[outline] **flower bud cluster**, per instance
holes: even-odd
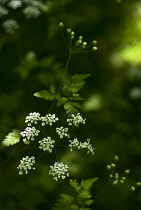
[[[44,151],[49,151],[51,154],[53,147],[54,149],[54,145],[55,141],[50,138],[52,137],[46,137],[48,138],[44,138],[44,139],[39,141],[40,147],[39,145],[39,149],[42,149]]]
[[[74,30],[73,32],[71,28],[67,28],[67,32],[70,37],[70,39],[72,39],[73,41],[75,33]]]
[[[82,124],[80,123],[85,124],[86,119],[82,119],[84,118],[79,114],[81,113],[77,113],[77,115],[72,114],[71,117],[72,118],[67,119],[68,124],[69,126],[73,125],[77,127],[80,125],[78,124]]]
[[[20,159],[20,163],[18,167],[17,167],[19,170],[19,175],[22,175],[23,173],[28,174],[28,170],[32,170],[31,169],[35,170],[35,167],[33,166],[35,163],[35,158],[33,155],[32,157],[26,156],[27,157],[23,157],[21,161]]]
[[[38,130],[34,127],[28,127],[23,131],[19,133],[23,136],[21,137],[24,137],[23,141],[28,141],[29,140],[34,141],[34,137],[37,136],[38,136],[38,135],[40,131],[41,130]]]
[[[72,48],[72,39],[73,41],[75,37],[75,33],[74,30],[73,32],[71,28],[67,28],[66,30],[69,38],[69,42],[68,47],[70,44],[70,49],[71,49],[73,53],[78,53],[82,51],[83,52],[96,51],[97,49],[97,47],[95,46],[97,43],[96,39],[95,41],[94,39],[91,44],[88,45],[87,42],[81,40],[84,38],[81,36],[80,35]],[[60,22],[59,25],[60,29],[61,28],[64,26],[63,22]]]
[[[70,138],[70,135],[68,133],[68,128],[60,127],[61,128],[56,128],[56,131],[60,138],[66,137]]]
[[[56,181],[61,178],[62,179],[64,179],[69,176],[68,170],[68,166],[63,164],[62,162],[58,163],[60,162],[54,162],[56,163],[52,166],[50,166],[50,167],[49,175],[52,175]]]
[[[133,186],[130,187],[131,191],[135,191],[136,189],[136,187],[140,187],[141,186],[141,182],[136,182],[136,184],[137,185]]]
[[[111,179],[113,184],[116,185],[119,183],[124,184],[126,179],[126,175],[130,173],[130,170],[128,169],[125,170],[123,174],[123,176],[119,175],[119,173],[118,172],[114,172],[114,170],[116,166],[116,164],[114,163],[109,164],[107,166],[107,170],[110,171],[110,175],[109,176]],[[115,154],[114,161],[118,161],[119,159],[120,158],[116,155]]]
[[[79,36],[78,39],[75,44],[77,46],[81,45],[82,43],[83,36]]]
[[[74,148],[79,149],[87,149],[87,154],[89,154],[89,153],[93,155],[94,155],[94,153],[95,147],[94,149],[90,143],[90,139],[86,139],[88,140],[84,142],[79,142],[77,138],[73,139],[75,140],[69,140],[70,144],[69,143],[70,151],[73,151]]]

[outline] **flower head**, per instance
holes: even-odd
[[[52,124],[59,120],[55,115],[56,114],[48,114],[44,117],[45,116],[41,117],[42,125],[43,126],[48,125],[52,126],[50,125],[54,125]]]
[[[0,17],[4,15],[8,14],[9,11],[5,8],[2,6],[0,6]]]
[[[58,163],[60,162],[54,162],[56,163],[52,166],[50,166],[50,168],[49,175],[53,175],[53,176],[56,181],[60,178],[64,179],[69,176],[68,170],[68,166],[63,164],[62,162]]]
[[[27,157],[23,157],[21,161],[20,159],[20,163],[18,167],[17,167],[19,170],[19,175],[22,175],[23,173],[28,174],[28,170],[32,170],[31,169],[35,170],[35,167],[32,166],[35,164],[35,158],[33,155],[32,157],[26,156]]]
[[[33,141],[35,136],[39,136],[38,135],[40,131],[41,130],[38,130],[34,127],[28,127],[23,131],[19,133],[24,137],[23,141],[32,140]]]
[[[8,6],[12,8],[13,9],[17,9],[17,8],[22,6],[22,1],[18,0],[11,0],[8,4]]]
[[[71,117],[72,118],[67,119],[68,125],[71,125],[69,126],[73,125],[77,127],[80,125],[78,124],[82,124],[80,123],[85,124],[86,119],[82,119],[84,118],[79,114],[81,113],[77,113],[77,115],[72,114]]]
[[[46,137],[48,138],[44,138],[44,139],[39,141],[40,147],[39,145],[39,149],[42,149],[44,151],[49,151],[51,153],[52,152],[52,148],[54,148],[54,145],[55,141],[50,138],[52,137]]]
[[[40,10],[36,7],[32,6],[27,6],[23,11],[23,12],[27,19],[32,18],[36,18],[41,14]]]
[[[15,30],[19,28],[19,24],[17,23],[18,22],[12,19],[7,19],[9,20],[5,20],[2,24],[3,27],[7,33],[11,33],[11,34],[15,32]]]
[[[70,135],[68,133],[68,128],[60,127],[61,128],[56,128],[56,130],[57,134],[61,137],[59,138],[68,137],[69,139]]]
[[[91,153],[93,156],[94,154],[95,147],[94,149],[90,143],[90,139],[86,139],[88,140],[84,142],[79,142],[77,138],[73,139],[75,140],[69,140],[70,144],[69,143],[70,151],[73,151],[74,148],[79,149],[87,149],[87,154]]]
[[[32,122],[33,123],[37,124],[37,121],[41,120],[40,117],[40,113],[36,112],[32,112],[34,113],[30,113],[29,116],[26,117],[25,123],[28,123],[28,126],[31,126]]]

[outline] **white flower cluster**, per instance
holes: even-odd
[[[23,141],[31,140],[34,141],[34,137],[37,136],[38,136],[38,135],[40,131],[41,130],[38,130],[34,127],[28,127],[23,131],[19,133],[24,137]]]
[[[23,13],[27,19],[32,18],[37,18],[41,13],[41,12],[38,7],[31,6],[27,6],[23,11]]]
[[[36,112],[32,112],[34,113],[30,113],[29,116],[26,117],[25,122],[26,123],[28,123],[28,126],[31,126],[32,122],[33,123],[37,124],[37,120],[38,122],[40,119],[40,113]]]
[[[12,9],[16,9],[22,6],[22,1],[18,0],[11,0],[10,2],[9,0],[8,6],[12,8]]]
[[[47,124],[51,126],[52,125],[54,125],[52,124],[59,120],[55,115],[56,114],[48,114],[44,117],[45,116],[41,117],[42,125],[43,126],[47,125]]]
[[[25,171],[25,174],[28,174],[28,170],[32,170],[31,169],[35,170],[35,167],[32,166],[35,164],[35,158],[33,155],[32,157],[26,156],[27,157],[23,157],[21,161],[20,159],[20,163],[18,167],[17,167],[19,170],[19,175],[22,175]]]
[[[8,9],[10,8],[14,10],[15,10],[19,8],[23,7],[23,13],[24,15],[27,19],[32,18],[37,18],[41,13],[41,8],[42,8],[44,4],[43,1],[39,0],[0,0],[0,17],[1,17],[8,14],[11,10]],[[15,32],[15,30],[19,28],[19,24],[18,24],[17,20],[11,19],[6,19],[2,24],[2,25],[4,29],[7,33],[11,33],[11,34]]]
[[[8,14],[8,10],[2,6],[0,6],[0,17]]]
[[[50,166],[50,168],[49,175],[53,175],[53,176],[56,181],[60,178],[64,179],[69,176],[68,170],[68,166],[63,164],[62,162],[58,163],[60,162],[54,162],[56,163],[52,166]]]
[[[73,139],[75,140],[69,140],[70,144],[69,143],[70,151],[73,151],[74,148],[81,149],[87,149],[87,154],[89,154],[89,153],[93,155],[94,155],[94,153],[95,147],[94,149],[90,143],[90,139],[86,139],[88,140],[84,142],[79,142],[77,138]]]
[[[60,127],[61,128],[56,128],[56,130],[57,134],[61,137],[60,138],[66,137],[70,138],[70,135],[68,133],[68,128]]]
[[[18,22],[12,19],[7,19],[9,20],[5,20],[2,24],[3,27],[7,33],[11,33],[11,34],[15,32],[15,30],[19,28],[19,24],[17,23]]]
[[[67,119],[68,124],[69,126],[73,125],[77,127],[80,125],[78,124],[82,124],[80,123],[85,124],[86,119],[82,119],[84,118],[79,114],[81,113],[77,113],[77,115],[72,114],[71,117],[72,118]]]
[[[44,151],[49,151],[51,154],[53,147],[54,149],[54,145],[55,141],[50,138],[52,137],[46,137],[48,138],[44,138],[44,139],[39,141],[40,147],[39,145],[39,149],[42,149]]]

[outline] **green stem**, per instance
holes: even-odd
[[[69,63],[72,55],[73,54],[71,50],[70,53],[64,70],[63,76],[65,76],[66,72],[68,68]],[[58,91],[58,95],[60,92],[63,80],[63,78],[62,78]]]
[[[44,134],[47,138],[47,135],[39,124],[37,124],[39,128]]]

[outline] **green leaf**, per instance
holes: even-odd
[[[54,96],[55,92],[55,86],[54,85],[50,85],[50,94],[51,92]]]
[[[71,100],[70,104],[74,107],[77,108],[81,108],[81,105],[78,103],[77,102],[73,102]]]
[[[69,100],[65,97],[62,97],[58,99],[57,106],[59,106],[67,102]]]
[[[84,187],[82,188],[86,190],[90,190],[90,189],[94,182],[96,182],[98,178],[91,178],[93,179],[82,180],[81,183],[81,187]]]
[[[61,97],[60,94],[55,94],[55,98],[58,99]]]
[[[62,194],[60,195],[61,197],[62,198],[58,199],[58,201],[52,209],[55,210],[64,210],[62,209],[69,210],[77,210],[76,205],[73,206],[74,198],[73,196],[66,194]],[[72,208],[69,207],[72,206]]]
[[[76,97],[75,96],[73,97],[69,97],[70,100],[77,100],[75,101],[86,100],[84,98],[80,96]]]
[[[62,200],[66,202],[67,203],[73,203],[74,199],[73,196],[71,196],[67,194],[61,194]]]
[[[8,134],[2,142],[3,147],[4,146],[8,146],[7,147],[11,145],[13,145],[19,142],[20,140],[20,131],[16,129],[12,129],[14,130]]]
[[[85,80],[87,78],[92,74],[79,74],[81,75],[75,74],[74,76],[73,74],[72,80],[76,82]]]
[[[70,104],[73,102],[68,102],[64,104],[64,109],[65,109],[67,114],[71,115],[72,114],[78,113],[78,110],[72,105],[74,104]],[[75,103],[75,102],[74,101],[74,103]]]
[[[34,96],[45,99],[46,100],[50,100],[50,101],[54,99],[56,97],[47,91],[45,90],[42,91],[38,92],[37,91],[34,95]]]

